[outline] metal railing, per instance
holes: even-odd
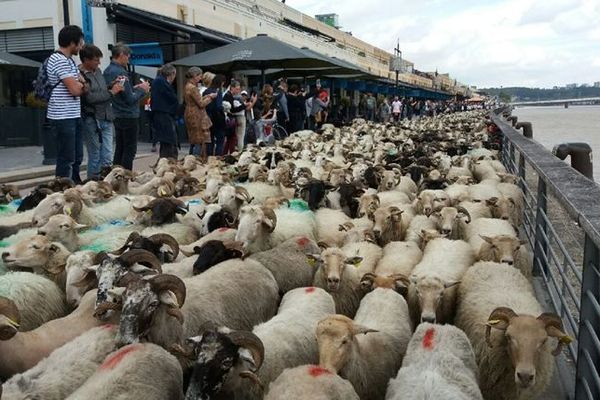
[[[492,120],[503,133],[502,160],[508,171],[520,177],[519,185],[523,189],[525,202],[522,231],[533,251],[534,285],[539,299],[546,307],[551,308],[562,318],[565,330],[574,340],[557,360],[559,375],[568,399],[585,400],[600,400],[600,193],[600,187],[557,158],[540,144],[524,136],[502,117],[503,108],[491,113]]]

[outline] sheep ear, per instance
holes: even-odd
[[[96,272],[100,265],[101,264],[95,264],[97,265],[86,266],[84,267],[84,271],[89,272]]]
[[[78,223],[74,226],[75,230],[81,230],[89,227],[87,225],[79,224]]]
[[[140,274],[150,272],[157,272],[153,269],[139,264],[134,264],[130,269],[132,272]]]
[[[445,289],[449,288],[458,284],[460,284],[461,281],[459,280],[460,281],[446,282],[444,283],[444,287]]]
[[[371,329],[361,325],[357,324],[353,324],[353,331],[354,335],[372,333],[376,333],[380,331],[372,329]]]
[[[482,239],[486,242],[490,244],[493,244],[493,239],[487,236],[481,235],[479,235],[481,238]]]
[[[357,267],[359,267],[363,259],[363,257],[355,256],[356,257],[352,257],[346,258],[345,263],[348,264],[353,265]]]

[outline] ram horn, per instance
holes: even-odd
[[[237,345],[244,348],[248,349],[252,355],[255,365],[255,371],[259,370],[264,360],[264,346],[261,340],[254,333],[247,331],[232,331],[228,335],[232,342]]]
[[[254,373],[250,371],[244,371],[239,373],[239,376],[242,378],[248,379],[259,387],[261,392],[264,392],[264,386],[260,380],[260,378]]]
[[[174,275],[165,274],[161,274],[153,277],[148,280],[155,291],[158,292],[162,290],[169,290],[174,293],[177,299],[178,304],[181,309],[185,301],[186,295],[186,287],[183,281],[178,277]]]
[[[376,276],[374,273],[365,273],[360,280],[360,285],[363,289],[368,290],[370,290],[373,286]]]
[[[162,271],[160,260],[152,253],[146,250],[142,249],[133,249],[126,252],[116,259],[129,268],[135,263],[139,263],[155,270],[161,273]]]
[[[239,199],[244,200],[248,203],[251,203],[253,199],[250,195],[246,188],[238,186],[235,186],[236,197],[241,198]]]
[[[11,299],[1,296],[0,297],[0,314],[1,314],[8,318],[9,322],[14,328],[18,328],[21,321],[20,317],[20,313],[15,303]]]
[[[510,323],[511,319],[518,315],[511,309],[507,307],[498,307],[493,310],[489,317],[486,323],[485,339],[488,346],[493,347],[490,337],[491,329],[493,327],[497,329],[505,330]],[[497,326],[502,323],[504,323],[500,326]]]
[[[151,235],[148,239],[157,244],[165,244],[172,248],[174,254],[173,257],[175,260],[179,254],[179,245],[176,239],[172,236],[168,234],[161,233],[157,234]]]
[[[128,237],[124,245],[120,248],[112,252],[112,254],[119,255],[123,254],[129,247],[130,243],[140,238],[142,236],[137,232],[132,232]]]
[[[543,313],[536,319],[544,323],[546,331],[548,336],[558,338],[558,343],[556,348],[552,352],[553,356],[558,356],[560,354],[563,345],[571,343],[572,339],[569,335],[564,332],[562,321],[559,316],[553,313]]]
[[[461,206],[456,206],[457,211],[464,213],[467,217],[467,219],[466,223],[470,223],[472,220],[470,214],[468,210]]]

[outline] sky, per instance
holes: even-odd
[[[592,83],[600,81],[600,0],[362,0],[344,0],[333,2],[321,0],[286,0],[286,4],[308,15],[337,13],[342,30],[351,32],[356,37],[391,53],[399,40],[403,57],[415,63],[415,68],[422,71],[449,72],[452,77],[463,83],[480,87],[522,86],[551,88],[572,83]]]

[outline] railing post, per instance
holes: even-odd
[[[538,180],[538,185],[536,207],[536,216],[535,239],[534,249],[533,274],[537,276],[541,276],[541,272],[538,268],[542,269],[545,275],[547,275],[548,269],[547,271],[548,244],[543,236],[547,237],[547,225],[545,219],[543,218],[543,214],[547,215],[547,211],[546,184],[541,175]]]
[[[600,315],[599,311],[600,295],[600,251],[594,242],[586,234],[585,238],[581,298],[581,304],[579,328],[575,400],[600,399],[600,389],[597,384],[597,378],[600,367],[600,348],[598,348],[597,341],[600,336]]]
[[[523,153],[519,152],[519,161],[518,170],[519,174],[518,174],[521,179],[518,184],[524,194],[525,192],[525,186],[526,172],[525,159]]]

